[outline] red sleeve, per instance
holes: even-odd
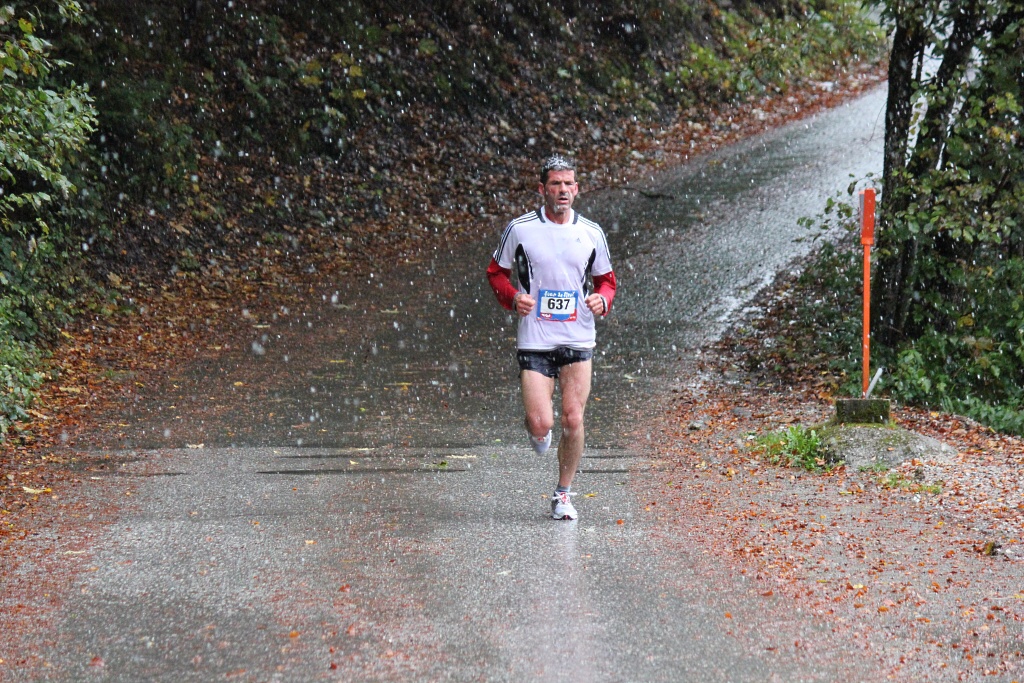
[[[499,303],[507,310],[512,310],[512,303],[517,292],[516,288],[511,284],[511,269],[502,268],[492,257],[492,259],[487,269],[487,277],[491,287],[495,294]]]
[[[610,313],[617,286],[616,278],[613,270],[607,273],[593,276],[593,280],[595,293],[604,297],[607,305],[604,315]]]

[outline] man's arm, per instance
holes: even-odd
[[[511,269],[502,268],[493,257],[487,269],[487,277],[490,285],[495,294],[500,305],[508,310],[513,310],[513,302],[517,291],[511,282]]]
[[[615,275],[612,270],[607,273],[593,276],[594,290],[594,295],[600,297],[603,305],[603,310],[594,311],[592,306],[592,311],[597,315],[606,316],[610,312],[613,300],[616,292],[617,284]]]

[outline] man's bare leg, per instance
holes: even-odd
[[[567,365],[561,368],[559,380],[562,402],[562,413],[561,417],[562,431],[558,446],[559,472],[559,486],[568,488],[572,482],[581,460],[584,448],[584,414],[591,387],[592,360],[588,360]]]
[[[552,400],[555,386],[555,380],[533,370],[522,370],[520,374],[522,395],[526,418],[526,428],[535,439],[540,439],[547,435],[553,426],[554,420]]]

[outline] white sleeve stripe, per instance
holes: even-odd
[[[588,219],[581,217],[584,224],[595,231],[600,236],[601,244],[606,253],[610,253],[607,242],[605,233],[604,232],[600,225]]]
[[[579,216],[581,222],[588,227],[597,231],[601,234],[603,238],[604,232],[600,225],[593,221],[583,216]]]
[[[511,221],[503,232],[498,247],[492,255],[493,259],[500,264],[499,258],[511,233],[513,227],[522,223],[528,222],[532,220],[536,217],[536,212],[525,214]]]
[[[497,248],[492,255],[493,260],[497,262],[499,261],[500,255],[504,248],[504,245],[512,229],[513,225],[514,224],[510,223],[503,232]]]
[[[609,248],[604,230],[599,224],[580,215],[580,222],[586,227],[592,230],[599,242],[598,247],[599,262],[606,260],[608,268],[602,272],[596,269],[604,266],[595,264],[595,267],[590,274],[600,276],[613,272],[610,261],[611,257]]]

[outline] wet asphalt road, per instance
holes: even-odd
[[[657,406],[656,396],[679,382],[680,362],[722,331],[762,285],[812,247],[796,218],[817,213],[825,200],[857,177],[881,170],[884,92],[878,91],[849,105],[652,178],[639,186],[658,200],[631,190],[582,194],[577,208],[605,226],[621,286],[612,317],[600,326],[586,458],[575,488],[580,521],[560,524],[545,517],[555,476],[554,455],[535,457],[525,443],[514,365],[512,319],[497,307],[482,275],[493,243],[427,252],[422,260],[324,294],[324,304],[313,312],[254,322],[251,339],[240,340],[237,350],[177,371],[167,395],[140,399],[122,413],[124,437],[104,437],[90,456],[117,466],[95,486],[131,490],[131,504],[92,546],[91,567],[68,597],[45,652],[49,681],[310,680],[665,681],[870,680],[857,661],[823,647],[777,655],[792,640],[827,643],[827,624],[788,611],[771,599],[751,600],[746,578],[718,573],[712,557],[663,551],[644,507],[644,474],[657,456],[645,448],[644,414]]]

